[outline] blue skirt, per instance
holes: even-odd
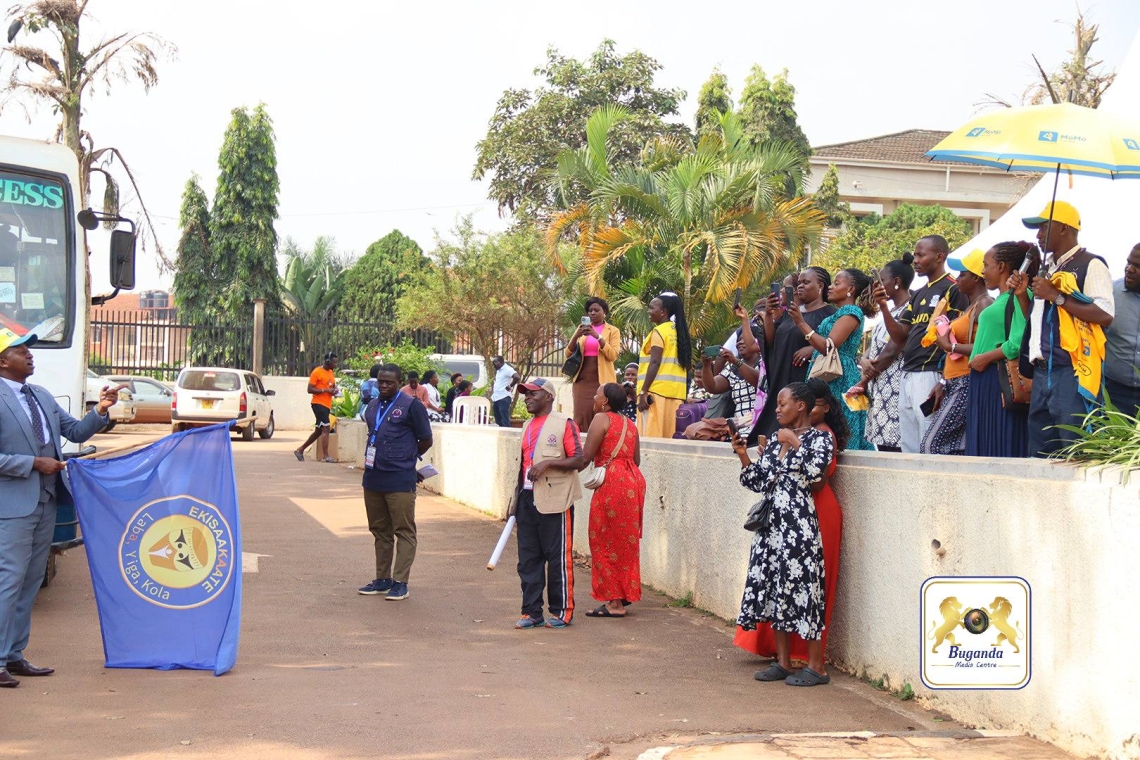
[[[971,371],[970,376],[965,455],[972,456],[1015,458],[1028,457],[1028,420],[1026,414],[1009,412],[1002,406],[1001,387],[998,377],[999,365],[993,362],[984,372]]]

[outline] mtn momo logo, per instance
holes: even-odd
[[[973,138],[985,136],[994,136],[1002,134],[1000,130],[988,129],[984,127],[977,127],[968,131],[965,136]]]
[[[1056,143],[1083,143],[1088,141],[1084,136],[1064,134],[1056,131],[1044,130],[1039,132],[1038,141]]]
[[[1136,139],[1130,138],[1123,138],[1124,144],[1128,150],[1133,151],[1140,151],[1140,143]]]
[[[1019,689],[1027,685],[1031,677],[1031,592],[1027,581],[1017,577],[934,577],[923,583],[920,597],[921,619],[921,673],[923,684],[932,689]]]

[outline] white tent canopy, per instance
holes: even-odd
[[[1081,216],[1080,242],[1088,250],[1105,258],[1115,279],[1123,276],[1124,263],[1133,246],[1140,242],[1140,179],[1111,180],[1084,176],[1071,176],[1061,173],[1056,199],[1067,201],[1077,208]],[[1041,179],[1012,207],[998,220],[950,255],[955,258],[961,257],[976,249],[986,250],[996,243],[1008,240],[1022,240],[1035,241],[1035,231],[1023,227],[1022,218],[1037,216],[1052,197],[1055,174],[1041,174]],[[1138,32],[1114,83],[1105,96],[1099,108],[1140,124],[1140,32]]]

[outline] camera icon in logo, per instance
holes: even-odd
[[[1059,137],[1059,133],[1055,131],[1039,131],[1039,141],[1052,142],[1056,143]]]
[[[963,616],[962,623],[965,630],[970,633],[975,635],[979,635],[983,633],[989,628],[990,622],[989,616],[984,609],[976,608],[970,610]]]

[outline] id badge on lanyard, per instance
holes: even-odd
[[[381,426],[396,403],[402,392],[397,392],[397,394],[388,405],[382,414],[378,413],[372,434],[366,447],[365,453],[364,464],[365,468],[369,469],[373,468],[375,462],[377,450],[376,443],[377,436]]]

